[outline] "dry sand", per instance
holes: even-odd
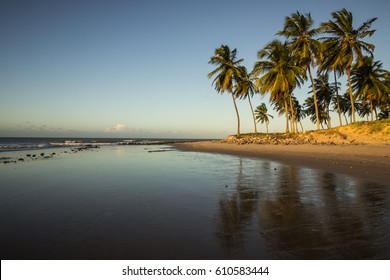
[[[390,145],[290,145],[268,145],[250,144],[242,145],[223,143],[219,141],[202,141],[198,142],[193,142],[176,144],[172,145],[179,150],[218,153],[257,158],[261,158],[299,166],[321,169],[328,172],[346,174],[366,181],[375,182],[390,186]]]

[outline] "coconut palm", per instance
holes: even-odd
[[[373,104],[377,104],[380,106],[385,99],[385,95],[389,93],[388,85],[386,82],[386,70],[382,69],[382,63],[378,61],[374,61],[372,57],[364,57],[363,62],[360,66],[356,65],[351,71],[351,75],[352,87],[355,93],[357,99],[362,101],[362,103],[369,105],[369,112],[371,115],[371,122],[374,118],[374,108]]]
[[[318,70],[318,74],[328,74],[329,76],[329,72],[333,72],[334,83],[333,84],[335,87],[335,92],[336,96],[332,97],[332,104],[334,101],[334,107],[333,108],[338,114],[340,126],[342,126],[343,125],[342,120],[341,113],[342,115],[340,102],[341,98],[339,95],[340,82],[339,84],[338,79],[339,78],[343,75],[343,67],[340,65],[334,69],[333,70],[325,67],[327,67],[327,65],[323,63],[321,65],[320,63]],[[326,44],[323,44],[323,58],[328,56],[328,52],[330,52],[329,48],[328,50]]]
[[[336,91],[337,86],[333,83],[329,83],[329,78],[328,74],[319,74],[317,78],[313,80],[315,81],[314,88],[316,89],[317,93],[317,103],[321,103],[321,106],[324,111],[323,113],[326,114],[327,118],[327,122],[328,128],[331,128],[331,124],[330,109],[329,109],[332,100]]]
[[[302,120],[306,117],[306,113],[302,105],[301,105],[296,97],[293,97],[294,106],[295,110],[295,115],[297,124],[299,123],[301,127],[302,132],[304,131],[302,123]]]
[[[320,41],[313,38],[321,31],[317,28],[313,28],[313,21],[310,14],[304,15],[298,12],[291,14],[290,18],[286,16],[283,30],[278,31],[276,35],[282,35],[286,37],[290,44],[293,54],[297,59],[298,64],[302,66],[308,73],[312,85],[316,118],[317,129],[320,128],[318,107],[317,102],[316,91],[313,78],[311,71],[311,66],[315,66],[322,58],[322,45]]]
[[[316,116],[314,103],[313,96],[309,96],[311,97],[306,98],[304,103],[303,105],[305,109],[305,113],[314,124],[316,121]],[[323,105],[322,103],[318,103],[318,111],[320,120],[320,124],[323,129],[323,124],[327,124],[328,120],[328,117],[325,110],[324,111]]]
[[[252,74],[253,73],[248,73],[245,67],[241,66],[240,69],[241,75],[240,79],[236,82],[236,86],[235,90],[236,96],[244,99],[248,98],[248,100],[250,107],[254,124],[254,131],[257,135],[257,127],[255,117],[255,115],[252,104],[251,99],[257,91],[254,85],[254,80]]]
[[[363,52],[367,52],[371,56],[375,46],[361,40],[365,37],[374,35],[375,30],[370,30],[371,25],[377,19],[375,18],[369,19],[356,29],[353,26],[353,18],[352,13],[343,8],[342,10],[332,13],[332,20],[321,24],[322,31],[331,36],[323,38],[322,39],[327,46],[328,53],[324,61],[324,67],[332,70],[341,66],[347,75],[350,101],[352,118],[353,122],[356,122],[355,113],[354,100],[351,81],[351,69],[355,60],[360,67],[363,61]]]
[[[268,130],[269,118],[273,118],[274,117],[266,112],[268,111],[266,106],[265,103],[260,104],[262,105],[257,106],[255,111],[255,115],[257,122],[265,123],[266,125],[266,132],[268,135]]]
[[[254,77],[260,77],[255,81],[255,86],[261,94],[270,93],[270,103],[279,102],[283,102],[284,104],[286,119],[286,132],[289,132],[288,121],[288,99],[292,105],[291,95],[293,90],[301,85],[306,77],[305,71],[301,66],[297,65],[295,58],[292,55],[287,43],[284,43],[279,40],[274,40],[268,44],[261,50],[258,53],[259,61],[256,62],[253,69]]]
[[[221,47],[215,49],[215,54],[210,59],[209,63],[217,66],[218,67],[208,74],[208,79],[215,75],[216,76],[213,82],[218,93],[224,93],[225,91],[231,94],[236,114],[237,120],[237,135],[240,136],[240,119],[234,93],[235,84],[242,74],[241,75],[240,64],[244,59],[237,59],[237,50],[235,49],[231,50],[227,45],[221,45]]]

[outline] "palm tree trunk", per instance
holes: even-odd
[[[348,125],[348,120],[346,115],[344,113],[345,122],[346,120],[346,125]]]
[[[338,90],[337,81],[336,72],[334,69],[333,73],[334,71],[334,75],[336,90],[336,94],[337,106],[338,114],[339,118],[340,126],[342,126],[342,121],[341,112],[339,99]]]
[[[353,94],[352,89],[351,81],[351,77],[350,68],[348,68],[346,69],[348,80],[349,91],[351,106],[351,111],[352,123],[355,123],[356,121],[355,114],[355,110]]]
[[[301,121],[299,122],[301,127],[302,133],[304,131],[303,126]]]
[[[371,121],[373,121],[373,107],[372,100],[370,100],[370,109],[371,117]]]
[[[307,68],[311,82],[312,86],[313,94],[314,103],[315,107],[316,120],[317,130],[320,130],[320,126],[319,115],[318,109],[317,98],[316,91],[313,78],[311,73],[310,66],[307,67]]]
[[[291,129],[294,134],[296,132],[295,119],[294,109],[292,100],[292,96],[290,94],[290,102],[291,118]]]
[[[257,133],[257,128],[255,116],[253,108],[250,97],[249,93],[248,95],[248,99],[250,107],[252,114],[254,125],[254,129],[256,135]]]
[[[268,135],[268,121],[266,121],[266,132]]]
[[[234,105],[237,118],[237,136],[240,136],[240,119],[238,110],[235,99],[233,92],[232,95]]]
[[[289,127],[288,112],[288,107],[286,99],[285,102],[285,107],[286,123],[286,133],[289,133]]]

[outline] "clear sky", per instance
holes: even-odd
[[[223,137],[236,132],[236,120],[231,98],[228,94],[221,95],[216,93],[207,75],[214,67],[207,63],[217,47],[224,43],[238,50],[238,56],[245,59],[243,65],[252,70],[258,50],[275,38],[275,33],[283,27],[284,18],[297,10],[303,13],[311,13],[316,25],[331,18],[330,13],[345,7],[354,14],[355,28],[369,18],[379,17],[372,27],[378,31],[372,37],[365,40],[375,44],[375,59],[382,61],[385,69],[390,69],[390,5],[388,0],[294,0],[265,1],[255,0],[149,0],[63,1],[1,0],[0,8],[0,136],[121,137],[192,137],[206,138]],[[253,132],[253,126],[247,101],[238,101],[242,123],[242,132]],[[271,112],[276,118],[270,122],[270,132],[284,131],[284,119]],[[302,103],[307,96],[307,87],[294,92]],[[268,103],[268,95],[261,99],[258,95],[254,99],[255,107],[262,102]],[[315,129],[307,119],[304,123],[304,129]],[[262,124],[258,124],[259,131],[266,131]],[[332,123],[339,124],[335,116]]]

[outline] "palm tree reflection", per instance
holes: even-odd
[[[390,208],[389,198],[390,194],[386,187],[375,184],[360,184],[347,177],[324,172],[318,172],[287,165],[274,168],[269,163],[259,161],[260,165],[254,166],[239,158],[236,186],[233,190],[230,186],[223,192],[219,201],[218,237],[221,245],[229,257],[263,258],[302,259],[348,259],[389,258],[390,254],[390,223],[388,215]],[[252,252],[258,250],[257,254],[248,254],[249,248]],[[261,241],[267,246],[260,245]]]

